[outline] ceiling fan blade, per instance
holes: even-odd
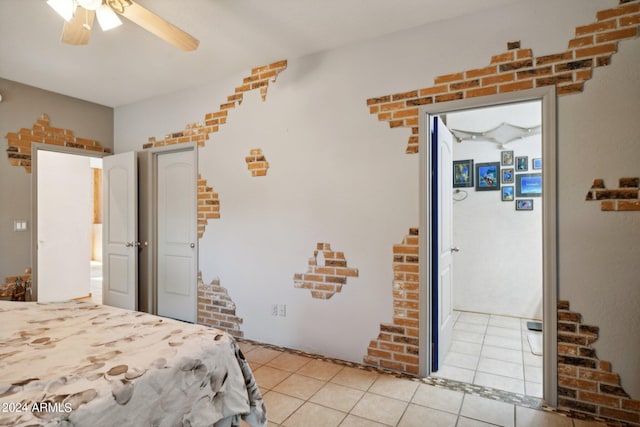
[[[85,9],[80,6],[78,6],[73,17],[69,22],[65,22],[64,24],[61,41],[65,43],[73,45],[84,45],[88,44],[91,30],[95,16],[95,11]]]
[[[158,37],[179,48],[185,51],[191,51],[196,49],[200,42],[192,36],[143,7],[137,4],[132,2],[132,4],[124,8],[124,11],[114,10]]]

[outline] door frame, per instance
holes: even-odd
[[[174,145],[154,147],[138,153],[139,167],[139,240],[141,244],[141,249],[139,261],[139,310],[153,314],[157,314],[157,273],[158,269],[157,252],[157,231],[158,217],[157,194],[157,160],[159,155],[167,154],[172,152],[193,151],[194,155],[194,167],[196,187],[195,209],[196,215],[196,228],[198,219],[197,178],[199,169],[198,164],[198,144],[193,142]],[[196,263],[195,273],[196,293],[195,311],[197,320],[197,289],[199,266],[199,240],[196,229],[195,255]]]
[[[31,297],[33,301],[37,301],[38,295],[38,200],[38,181],[37,176],[38,166],[37,161],[38,155],[38,151],[43,151],[56,152],[64,154],[86,156],[84,157],[103,158],[112,154],[110,153],[84,150],[70,147],[39,143],[32,143],[31,150],[32,167],[31,180],[31,281]]]
[[[543,267],[543,400],[551,406],[557,406],[557,302],[558,296],[557,241],[557,180],[556,105],[557,101],[555,85],[540,88],[421,106],[419,110],[419,161],[420,165],[419,202],[420,219],[419,248],[419,346],[419,375],[425,376],[431,375],[432,357],[431,353],[432,331],[432,322],[429,309],[432,305],[432,263],[428,250],[431,246],[432,201],[428,190],[431,186],[432,179],[430,175],[432,159],[429,155],[431,144],[430,124],[434,116],[456,111],[539,100],[542,108],[542,155],[545,166],[542,171],[543,177],[543,206],[542,221]]]

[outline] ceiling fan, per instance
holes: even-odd
[[[47,4],[65,19],[62,35],[62,42],[74,45],[85,45],[89,43],[90,32],[96,17],[103,31],[107,31],[122,24],[118,14],[128,19],[167,42],[185,51],[191,51],[197,49],[199,41],[189,34],[145,8],[130,0],[47,0]]]

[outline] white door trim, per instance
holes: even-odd
[[[38,164],[37,166],[38,151],[47,151],[56,152],[73,155],[77,155],[89,157],[100,158],[111,155],[110,153],[91,151],[68,147],[49,144],[37,143],[32,143],[31,149],[32,153],[31,193],[31,279],[32,283],[31,286],[32,300],[37,302],[38,294],[38,240],[38,230],[37,226],[38,220],[38,184],[37,176]]]
[[[419,375],[424,376],[430,375],[431,357],[430,351],[431,335],[431,321],[427,308],[431,306],[431,263],[427,251],[430,246],[431,203],[426,190],[432,185],[429,173],[432,159],[428,157],[431,135],[428,131],[431,117],[440,114],[474,108],[536,100],[540,100],[542,105],[542,153],[545,166],[543,170],[543,222],[542,226],[543,240],[543,337],[544,341],[543,358],[543,399],[551,406],[557,406],[557,310],[558,288],[557,263],[557,155],[556,132],[556,97],[555,86],[548,87],[428,105],[420,107],[419,120],[419,151],[420,161],[419,207],[420,213],[419,254],[420,283],[419,290]]]

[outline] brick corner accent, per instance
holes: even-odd
[[[236,316],[236,305],[230,297],[226,288],[221,286],[219,278],[215,278],[210,284],[205,284],[200,273],[198,279],[198,297],[197,324],[208,326],[222,330],[238,338],[243,338],[243,331],[241,330],[242,318]]]
[[[586,201],[600,201],[602,211],[640,211],[640,177],[619,178],[619,188],[610,190],[606,188],[602,179],[595,179],[585,198]]]
[[[250,149],[250,155],[245,157],[245,160],[252,177],[262,176],[266,176],[269,165],[261,149]]]
[[[24,284],[31,281],[31,268],[26,268],[24,273],[20,275],[11,276],[5,277],[5,283],[0,285],[0,297],[8,297],[13,295],[13,290],[17,282]],[[28,301],[30,296],[31,296],[29,291],[26,296]]]
[[[32,157],[32,143],[38,143],[54,145],[74,148],[103,153],[112,153],[111,148],[103,147],[98,141],[89,139],[76,137],[72,130],[51,127],[49,115],[43,113],[33,126],[29,129],[23,128],[16,132],[10,132],[5,135],[8,141],[7,155],[11,166],[20,166],[24,167],[27,173],[31,173]]]
[[[393,246],[393,269],[394,275],[393,288],[393,301],[394,315],[391,323],[384,323],[380,325],[380,332],[375,340],[371,340],[363,361],[367,364],[417,375],[419,367],[419,270],[418,259],[419,245],[418,228],[411,228],[408,235],[403,238],[402,243]]]
[[[599,338],[599,327],[584,324],[580,313],[570,311],[569,301],[558,301],[558,408],[577,414],[602,418],[622,426],[640,426],[640,401],[631,399],[621,386],[619,374],[612,372],[611,362],[600,360],[597,356],[592,344]]]
[[[597,67],[610,65],[611,56],[617,52],[619,41],[638,38],[640,23],[640,4],[638,0],[629,1],[621,0],[619,6],[597,12],[596,22],[575,28],[575,37],[569,41],[567,50],[559,53],[534,57],[531,49],[523,49],[519,41],[507,43],[507,51],[492,56],[489,65],[474,69],[439,76],[435,78],[433,86],[368,99],[367,104],[370,114],[376,115],[379,121],[386,121],[390,128],[409,128],[411,131],[405,153],[413,154],[418,152],[418,113],[420,105],[429,104],[496,94],[554,85],[559,96],[582,92],[585,82],[592,78],[592,70]]]
[[[349,267],[343,252],[333,251],[329,243],[318,243],[313,256],[308,262],[308,269],[306,273],[295,273],[294,278],[294,288],[309,289],[313,298],[328,300],[336,293],[341,292],[343,285],[347,284],[347,277],[358,277],[358,269]]]
[[[197,210],[198,216],[198,238],[202,238],[204,234],[209,219],[220,219],[220,206],[219,195],[214,191],[213,187],[208,186],[206,180],[202,178],[200,174],[198,174],[198,196],[197,194],[198,202]]]

